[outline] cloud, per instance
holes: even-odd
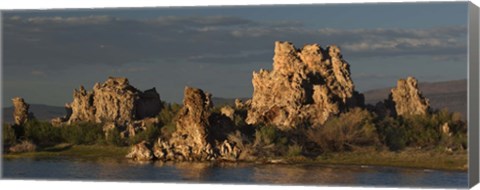
[[[374,29],[370,30],[334,31],[331,30],[326,33],[332,33],[351,36],[358,36],[360,39],[340,43],[344,50],[359,54],[371,55],[373,53],[378,53],[379,56],[386,55],[416,55],[420,54],[429,55],[448,55],[466,54],[466,27],[456,27],[450,27],[423,29]]]
[[[31,73],[31,75],[35,76],[39,76],[44,77],[46,76],[46,73],[44,71],[36,70],[32,70]]]
[[[74,17],[62,17],[56,16],[58,17],[33,17],[27,18],[22,20],[21,18],[22,17],[11,17],[12,20],[20,20],[25,23],[32,24],[70,24],[74,25],[87,24],[102,24],[114,21],[116,20],[116,18],[107,16],[96,16]]]
[[[14,15],[6,14],[3,31],[4,35],[4,64],[9,67],[28,67],[33,65],[37,68],[46,68],[57,70],[76,66],[101,64],[113,66],[120,66],[137,62],[159,62],[172,63],[191,62],[225,64],[244,64],[262,61],[269,62],[273,53],[273,47],[274,41],[291,41],[298,45],[309,43],[323,43],[320,45],[336,44],[340,46],[347,60],[352,57],[372,57],[422,55],[436,57],[440,57],[444,60],[466,56],[466,40],[467,28],[463,26],[455,26],[419,29],[380,28],[374,29],[351,29],[317,28],[307,27],[302,21],[286,20],[263,22],[230,16],[172,16],[144,19],[132,19],[107,16],[59,17],[22,17]]]
[[[268,27],[245,28],[232,31],[232,35],[238,38],[263,38],[292,39],[298,41],[306,41],[306,39],[321,39],[322,43],[339,45],[348,55],[363,56],[395,56],[416,55],[420,54],[429,55],[455,55],[459,54],[466,55],[466,40],[467,28],[463,26],[453,26],[449,27],[422,29],[334,29],[330,28],[314,30],[305,28],[266,28]]]
[[[164,26],[181,26],[194,27],[217,26],[233,26],[251,24],[254,22],[252,21],[238,17],[228,16],[164,16],[153,19],[149,19],[145,21],[148,23]]]
[[[118,68],[114,70],[112,70],[112,72],[119,73],[132,73],[143,72],[148,70],[148,68],[144,67],[128,67],[126,68]]]

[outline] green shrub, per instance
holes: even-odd
[[[278,134],[279,133],[277,128],[274,126],[268,125],[266,126],[259,126],[255,133],[255,145],[268,145],[273,143],[277,140]]]
[[[42,145],[50,145],[62,143],[81,144],[99,144],[105,142],[105,137],[102,124],[91,123],[87,122],[82,122],[64,126],[58,127],[53,126],[48,122],[44,121],[32,120],[24,124],[23,128],[24,134],[22,138],[33,141],[35,144]]]
[[[321,148],[325,152],[350,150],[356,146],[365,146],[378,145],[380,141],[379,140],[376,128],[373,122],[373,115],[368,111],[357,108],[333,118],[332,118],[325,122],[323,126],[307,130],[307,138]]]
[[[455,112],[451,113],[444,109],[433,114],[434,119],[436,119],[438,124],[439,124],[438,131],[440,137],[440,141],[437,145],[448,148],[452,148],[452,150],[463,150],[467,148],[467,140],[468,142],[467,133],[467,127],[466,123],[462,119],[461,113]],[[448,123],[449,129],[449,134],[444,134],[440,126],[442,126],[446,123]]]
[[[164,138],[170,138],[171,134],[175,131],[176,131],[176,123],[175,125],[176,120],[176,116],[177,114],[180,110],[182,106],[179,104],[174,103],[172,104],[164,103],[164,107],[157,117],[159,119],[159,123],[161,127],[158,132]],[[136,142],[136,140],[131,140],[131,142],[134,141]]]
[[[181,105],[175,103],[171,104],[165,103],[164,104],[163,108],[157,117],[159,120],[161,126],[168,125],[174,123],[175,117],[178,112],[181,108]]]
[[[440,145],[445,146],[462,146],[461,138],[466,138],[467,126],[461,119],[461,115],[458,113],[450,113],[447,109],[443,109],[429,114],[424,115],[408,116],[402,119],[407,130],[407,134],[408,138],[407,143],[409,146],[428,147],[432,147]],[[448,123],[451,135],[444,134],[441,128],[445,123]],[[453,138],[460,138],[456,140]],[[456,141],[459,144],[455,144]]]
[[[386,117],[381,120],[382,121],[377,122],[377,130],[379,134],[379,136],[383,144],[387,146],[390,150],[396,151],[405,148],[407,141],[407,133],[405,127],[401,125],[399,121],[391,117]]]
[[[120,146],[124,146],[125,144],[125,143],[124,139],[121,138],[120,131],[116,128],[112,128],[114,129],[109,130],[105,140],[108,145]]]
[[[61,132],[61,128],[56,127],[52,126],[49,122],[35,120],[31,120],[31,121],[26,122],[23,127],[24,133],[24,137],[25,139],[33,141],[35,144],[40,145],[51,145],[63,142],[62,134]]]
[[[407,146],[425,148],[433,148],[438,146],[453,147],[457,147],[457,149],[466,148],[466,124],[461,119],[461,114],[457,113],[451,113],[445,109],[444,109],[423,115],[416,115],[402,116],[395,119],[391,117],[387,117],[377,122],[377,129],[381,137],[383,143],[388,146],[392,150],[400,150]],[[451,135],[443,134],[441,126],[448,122]]]
[[[468,141],[467,134],[465,133],[458,133],[460,134],[455,134],[455,135],[451,137],[452,141],[452,143],[453,144],[449,145],[457,149],[461,149],[465,150],[467,149]]]
[[[155,126],[151,125],[153,126],[149,126],[144,130],[138,133],[134,136],[129,139],[131,145],[139,143],[145,140],[146,141],[152,143],[156,141],[160,135],[161,134],[160,129],[159,127]]]
[[[440,139],[439,126],[440,126],[438,117],[427,114],[425,115],[418,115],[408,116],[401,118],[403,122],[404,127],[406,128],[407,134],[406,133],[407,139],[407,146],[423,147],[430,146],[434,146],[438,143]]]
[[[6,146],[10,146],[15,144],[17,140],[17,135],[16,137],[15,130],[14,131],[13,126],[7,124],[3,124],[2,133],[2,138],[4,147]]]
[[[287,156],[290,157],[294,157],[299,156],[303,153],[302,152],[303,147],[297,144],[293,144],[293,145],[288,146]]]
[[[238,127],[243,127],[247,125],[244,118],[243,119],[242,115],[238,114],[234,114],[233,117],[233,121],[235,126]]]
[[[61,128],[62,130],[62,135],[65,141],[69,143],[76,144],[98,144],[104,142],[105,138],[105,137],[102,124],[91,123],[87,122],[79,122],[81,123],[76,123],[69,126],[65,126]]]
[[[448,112],[448,110],[440,110],[440,111],[439,115],[441,114],[445,119],[441,120],[441,119],[437,122],[439,125],[446,123],[448,123],[450,130],[450,132],[454,135],[458,135],[456,134],[462,135],[466,135],[467,133],[467,125],[462,119],[462,117],[460,113],[456,112],[446,114],[441,112]],[[437,117],[442,118],[440,116]]]

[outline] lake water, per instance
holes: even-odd
[[[466,188],[468,184],[467,172],[445,171],[386,167],[364,166],[324,165],[313,165],[297,164],[293,165],[275,164],[229,163],[164,163],[160,162],[146,163],[136,163],[124,160],[98,160],[64,159],[3,159],[2,177],[9,179],[35,179],[58,180],[105,181],[136,181],[214,183],[245,184],[290,184],[341,186],[383,186],[418,187]]]

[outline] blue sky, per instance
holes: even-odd
[[[339,45],[346,60],[351,64],[352,77],[358,91],[394,86],[397,79],[411,75],[425,82],[465,79],[467,71],[466,57],[467,47],[467,2],[462,2],[446,3],[318,5],[313,5],[165,8],[109,9],[39,11],[13,11],[3,12],[3,106],[11,105],[10,99],[14,96],[23,96],[27,102],[61,106],[72,100],[73,89],[83,84],[89,90],[95,82],[103,82],[109,76],[119,76],[128,77],[132,85],[142,90],[156,86],[162,99],[171,102],[182,102],[184,85],[202,88],[218,97],[250,97],[253,91],[251,83],[252,72],[262,68],[271,69],[274,41],[291,41],[300,49],[304,44],[317,43],[325,47],[330,44]]]

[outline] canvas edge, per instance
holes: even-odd
[[[0,159],[0,179],[3,179],[3,156],[4,152],[3,147],[3,121],[3,86],[4,82],[3,65],[3,50],[4,52],[3,45],[3,21],[4,11],[0,10],[0,82],[1,80],[0,87],[0,99],[2,100],[0,104],[2,108],[1,110],[0,108],[0,116],[1,114],[0,121],[0,129],[2,129],[0,133],[2,137],[0,141],[0,154],[2,157],[2,159]]]
[[[469,178],[468,182],[470,188],[478,184],[479,180],[479,70],[479,20],[479,8],[473,3],[469,1],[468,12],[468,62],[469,66],[468,75],[468,102],[467,106],[468,112],[468,160],[468,168]]]

